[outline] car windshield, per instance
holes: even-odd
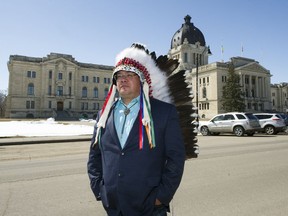
[[[257,117],[252,114],[248,113],[245,114],[249,120],[257,120]]]

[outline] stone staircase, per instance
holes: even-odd
[[[55,118],[56,121],[74,121],[78,120],[77,118],[70,115],[68,111],[56,111],[56,115],[57,114]]]

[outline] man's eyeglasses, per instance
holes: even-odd
[[[114,78],[115,78],[116,81],[123,79],[133,80],[131,79],[135,76],[136,76],[138,75],[134,73],[130,73],[125,75],[123,74],[115,74]]]

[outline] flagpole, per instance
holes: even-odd
[[[224,62],[223,53],[224,55],[224,48],[222,44],[221,46],[221,52],[222,62]]]

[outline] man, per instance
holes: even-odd
[[[88,164],[88,172],[91,188],[97,200],[101,200],[108,216],[165,216],[169,210],[169,205],[180,183],[183,173],[185,158],[185,151],[177,112],[175,106],[164,101],[170,101],[165,77],[147,50],[141,45],[133,43],[132,47],[126,49],[119,54],[116,59],[116,66],[113,73],[113,82],[101,112],[97,119],[90,149]],[[118,92],[120,98],[115,101],[115,96]]]

